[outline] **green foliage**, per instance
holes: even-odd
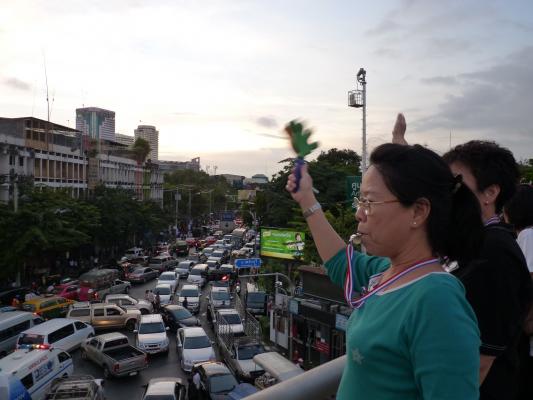
[[[359,169],[360,157],[353,150],[339,150],[334,148],[326,152],[321,152],[317,159],[308,163],[310,173],[313,179],[314,186],[319,192],[317,199],[321,203],[327,218],[340,236],[347,240],[356,228],[356,222],[351,206],[351,201],[346,201],[346,180],[347,176],[359,175]],[[311,235],[306,223],[302,216],[302,212],[285,189],[288,176],[294,166],[289,162],[274,176],[264,191],[259,192],[255,202],[256,210],[259,217],[261,226],[268,227],[284,227],[302,231],[306,233],[306,245],[302,262],[312,262],[321,263]]]
[[[533,183],[533,159],[527,159],[529,160],[524,160],[520,161],[519,165],[519,169],[521,178],[522,181],[528,183]]]
[[[139,137],[135,141],[132,147],[133,152],[135,156],[136,161],[140,164],[145,163],[146,159],[150,153],[151,150],[149,142],[144,139]]]

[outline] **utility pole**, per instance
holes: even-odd
[[[188,191],[189,191],[188,208],[189,220],[189,224],[188,231],[191,232],[192,225],[192,221],[191,204],[191,188],[189,188]]]
[[[356,108],[362,108],[362,146],[361,169],[361,174],[365,174],[367,167],[367,150],[366,127],[366,71],[361,67],[357,74],[357,85],[356,89],[348,92],[348,106]]]
[[[175,219],[176,235],[177,237],[178,229],[178,208],[179,196],[180,198],[178,187],[176,188],[175,199]]]

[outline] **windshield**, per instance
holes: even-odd
[[[185,349],[195,349],[206,348],[211,346],[211,342],[207,336],[197,336],[193,337],[188,337],[185,339],[184,346]]]
[[[18,344],[20,345],[24,345],[43,344],[44,342],[44,336],[42,335],[28,334],[23,334],[19,337]]]
[[[190,263],[188,262],[181,262],[179,263],[177,268],[184,269],[189,269],[189,267]]]
[[[212,298],[215,300],[230,300],[230,294],[227,292],[213,292],[212,294]]]
[[[161,264],[162,262],[162,260],[160,259],[151,259],[150,262],[150,264]]]
[[[263,353],[265,351],[262,345],[254,345],[252,346],[246,346],[239,348],[238,353],[238,359],[241,360],[247,360],[252,359],[255,355]]]
[[[171,293],[171,292],[170,288],[166,287],[157,287],[154,289],[154,293],[156,294],[163,295],[170,295]]]
[[[36,306],[33,304],[23,304],[22,307],[23,310],[32,312],[36,310]],[[52,292],[56,293],[57,291],[55,290]]]
[[[159,333],[166,332],[165,325],[161,322],[154,322],[152,323],[142,323],[139,328],[139,334],[146,334]]]
[[[201,275],[202,271],[199,269],[194,269],[192,270],[191,270],[190,274],[193,275]]]
[[[230,373],[225,375],[216,375],[211,377],[210,382],[210,392],[214,394],[219,393],[225,393],[230,391],[234,389],[237,384],[235,378]]]
[[[250,302],[264,302],[265,298],[265,293],[255,292],[248,292],[247,297],[247,301]]]
[[[192,317],[192,315],[188,310],[183,308],[183,309],[174,310],[170,311],[175,319],[178,320],[180,320]]]
[[[175,280],[175,276],[172,274],[162,274],[159,278],[159,280],[166,280],[171,281]]]
[[[158,394],[156,395],[146,395],[144,398],[144,400],[176,400],[175,396],[171,394]]]
[[[221,251],[214,251],[212,254],[213,257],[223,257],[224,253]]]
[[[146,271],[143,269],[136,269],[131,273],[133,274],[140,275],[144,273]]]
[[[198,290],[194,289],[185,289],[180,292],[180,296],[183,297],[198,297],[199,293]]]
[[[240,316],[237,314],[225,314],[221,316],[226,322],[226,323],[231,325],[236,324],[240,324],[241,322]]]

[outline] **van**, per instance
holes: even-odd
[[[195,284],[201,287],[205,286],[208,269],[208,268],[207,264],[196,264],[191,270],[187,278],[187,282],[190,283]]]
[[[136,340],[136,347],[150,354],[164,352],[168,353],[169,349],[169,341],[167,334],[168,327],[166,327],[161,314],[153,314],[149,315],[142,315],[138,327],[135,331],[137,335]]]
[[[65,318],[57,318],[42,323],[29,329],[24,331],[19,335],[16,346],[17,349],[26,348],[35,348],[40,349],[52,347],[69,351],[80,346],[82,342],[94,335],[94,328],[84,322]]]
[[[125,256],[127,260],[131,260],[141,256],[143,255],[143,249],[141,248],[136,247],[129,249],[125,252]]]
[[[113,285],[114,281],[118,278],[119,274],[117,270],[109,269],[93,269],[83,274],[79,277],[80,287],[78,293],[78,297],[80,301],[86,301],[101,298],[107,293],[109,292],[109,288]]]
[[[266,315],[267,311],[268,297],[266,292],[259,290],[257,286],[251,283],[247,283],[247,289],[245,299],[245,307],[247,311],[253,315]]]
[[[0,313],[0,359],[12,351],[15,350],[17,339],[20,333],[34,326],[44,322],[43,318],[30,312],[18,311],[14,311],[10,312],[4,312]]]
[[[174,267],[177,263],[175,259],[170,256],[162,255],[161,255],[154,257],[150,258],[148,263],[148,267],[153,269],[159,271],[160,273],[168,270]]]
[[[48,391],[51,386],[53,381],[59,378],[70,376],[73,372],[73,362],[71,356],[63,350],[59,349],[47,349],[43,350],[31,349],[19,349],[0,360],[0,369],[1,373],[19,380],[26,389],[32,400],[44,400]]]

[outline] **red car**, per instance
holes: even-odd
[[[188,246],[191,247],[198,247],[200,244],[200,240],[197,238],[186,238],[185,240]]]
[[[72,300],[78,300],[78,292],[79,286],[76,280],[76,283],[65,286],[61,285],[58,285],[54,288],[53,293],[54,294],[61,297]]]
[[[215,243],[218,239],[216,237],[212,236],[207,236],[205,239],[206,246],[209,246]]]

